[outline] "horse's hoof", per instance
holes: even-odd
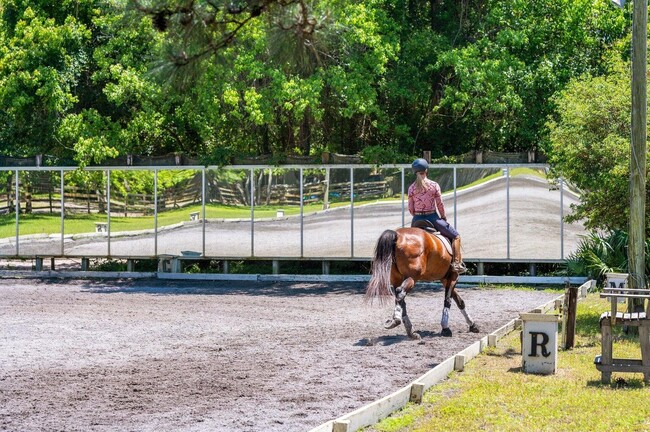
[[[443,329],[442,330],[441,335],[445,337],[452,337],[452,332],[449,328],[445,328]]]
[[[408,335],[410,339],[420,341],[422,340],[421,336],[416,332],[411,332],[413,333],[409,333]]]
[[[478,333],[480,332],[479,328],[476,324],[472,324],[469,328],[469,331],[473,333]]]
[[[385,322],[384,327],[386,329],[391,329],[396,327],[400,325],[401,324],[401,320],[397,319],[389,319]]]

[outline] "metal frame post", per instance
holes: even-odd
[[[250,207],[251,229],[251,257],[255,257],[254,240],[254,200],[255,202],[254,193],[255,190],[254,185],[255,181],[254,170],[252,167],[250,170]]]
[[[304,187],[303,168],[300,168],[300,183],[299,187],[300,197],[300,257],[304,257],[304,200],[303,196],[304,192]]]
[[[506,241],[507,245],[507,259],[510,259],[510,183],[509,166],[507,166],[505,170],[506,174],[506,204],[507,236]]]
[[[405,224],[406,212],[405,205],[405,169],[401,167],[401,190],[402,212],[402,225],[404,228]]]
[[[110,208],[111,198],[111,171],[106,169],[107,203],[107,248],[108,256],[111,257],[111,212]]]
[[[350,255],[353,259],[354,255],[354,168],[350,167],[350,196],[351,218],[351,255]]]
[[[205,256],[206,250],[206,170],[205,166],[202,170],[202,255]]]
[[[65,186],[64,179],[64,170],[60,170],[60,186],[61,218],[61,246],[60,251],[63,256],[65,252],[64,246],[65,234],[65,207],[64,184]]]
[[[564,179],[560,176],[560,259],[564,259]]]
[[[20,204],[19,181],[19,172],[20,171],[16,170],[15,181],[15,208],[16,216],[15,214],[16,225],[15,229],[16,237],[16,256],[20,255],[19,242],[19,222]]]
[[[154,167],[154,255],[158,257],[158,169]]]
[[[457,209],[457,169],[455,166],[453,169],[453,187],[454,193],[453,191],[454,201],[454,226],[458,231],[457,214],[458,214]]]

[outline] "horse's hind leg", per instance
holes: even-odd
[[[400,305],[402,310],[402,320],[404,324],[407,334],[411,339],[420,340],[421,336],[417,333],[413,331],[413,327],[409,317],[408,318],[405,301],[404,299],[400,301]]]
[[[383,326],[387,329],[391,329],[398,326],[402,323],[402,319],[403,311],[401,303],[405,300],[400,301],[396,299],[395,302],[393,317],[388,319]]]
[[[395,300],[395,305],[394,312],[392,320],[390,319],[387,320],[384,326],[386,329],[390,329],[394,328],[398,326],[402,323],[402,318],[405,314],[405,306],[404,299],[406,295],[412,288],[415,282],[412,278],[409,277],[404,280],[401,285],[394,290]]]
[[[472,319],[466,310],[464,300],[460,296],[456,290],[454,285],[454,287],[451,291],[451,295],[458,306],[466,321],[469,326],[469,331],[475,333],[479,333],[479,328],[475,322]]]
[[[396,327],[401,323],[403,323],[408,336],[412,339],[420,340],[421,336],[417,333],[413,331],[413,327],[410,319],[407,314],[407,310],[405,300],[403,297],[401,300],[396,300],[396,303],[394,311],[394,315],[392,321],[389,319],[384,327],[388,329]]]

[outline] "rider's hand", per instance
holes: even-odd
[[[447,221],[447,217],[445,216],[444,216],[440,219],[444,219],[442,220]]]

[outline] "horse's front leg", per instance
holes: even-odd
[[[442,328],[441,335],[445,337],[452,337],[452,332],[449,326],[449,313],[451,305],[451,299],[445,295],[444,303],[441,321],[441,326]]]
[[[441,323],[442,330],[441,335],[445,337],[452,337],[452,332],[449,326],[449,313],[451,305],[451,297],[455,287],[458,276],[458,273],[451,273],[446,277],[441,280],[442,283],[445,288],[445,293]]]

